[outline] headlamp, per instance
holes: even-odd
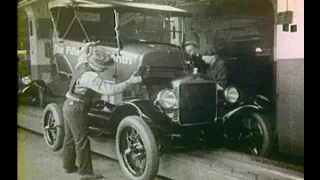
[[[232,86],[229,86],[229,87],[225,89],[224,93],[226,100],[230,103],[236,103],[239,99],[240,95],[239,92],[236,87]]]
[[[32,80],[31,79],[29,76],[26,76],[21,79],[23,83],[23,84],[28,85],[30,83],[31,83]]]
[[[176,95],[173,91],[168,89],[163,89],[165,90],[160,91],[157,96],[156,101],[156,102],[160,104],[159,105],[165,109],[173,108],[176,103],[177,99]]]

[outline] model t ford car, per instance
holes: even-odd
[[[116,148],[119,162],[121,167],[127,176],[132,179],[152,179],[157,175],[159,164],[159,156],[172,150],[188,147],[201,147],[216,144],[222,140],[253,154],[264,156],[269,152],[271,141],[271,130],[268,121],[264,115],[264,107],[269,101],[261,95],[248,97],[236,87],[232,85],[222,90],[210,77],[188,72],[185,66],[185,59],[181,46],[173,44],[181,44],[184,35],[183,20],[191,14],[172,6],[127,2],[115,2],[101,3],[90,1],[71,1],[55,0],[48,3],[54,28],[53,39],[53,57],[51,63],[51,70],[52,82],[47,85],[47,96],[56,97],[63,100],[68,89],[68,85],[75,67],[81,46],[86,42],[99,41],[98,45],[105,49],[108,53],[112,53],[115,63],[113,68],[102,73],[110,83],[116,83],[124,81],[136,70],[143,79],[140,84],[129,87],[123,94],[112,96],[103,96],[94,101],[92,106],[88,113],[89,127],[92,137],[105,135],[116,140]],[[54,152],[63,148],[64,124],[61,111],[61,104],[52,102],[45,107],[43,118],[43,130],[46,143]]]

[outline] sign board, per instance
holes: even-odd
[[[284,12],[279,12],[277,15],[277,23],[278,25],[285,24],[290,24],[292,23],[293,15],[293,11],[282,11]]]

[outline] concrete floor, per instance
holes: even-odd
[[[76,173],[74,174],[68,174],[64,173],[62,166],[62,159],[60,153],[55,153],[49,150],[45,144],[43,137],[39,134],[18,127],[18,180],[68,180],[79,179],[79,177]],[[95,153],[92,154],[94,170],[99,173],[103,174],[105,180],[128,180],[123,174],[117,161]],[[160,177],[156,180],[163,180],[165,179]]]
[[[291,171],[297,168],[289,168],[288,164],[282,164],[279,162],[268,161],[264,158],[255,157],[240,153],[229,151],[225,149],[216,149],[218,150],[206,151],[200,151],[184,153],[165,154],[160,159],[160,168],[158,174],[172,179],[179,180],[213,179],[216,180],[258,180],[273,179],[304,180],[303,169],[297,167],[298,171]],[[20,107],[18,115],[18,126],[26,128],[38,133],[42,133],[42,117],[43,109],[27,107]],[[94,152],[116,159],[114,140],[105,138],[93,138],[91,141],[91,147]],[[44,162],[40,157],[39,162],[35,161],[33,166],[39,164],[40,168],[35,167],[33,171],[21,171],[26,173],[29,172],[32,180],[34,179],[31,175],[36,172],[45,172],[47,164],[49,160]],[[35,152],[42,151],[46,151],[47,156],[52,156],[52,153],[47,148],[41,135],[38,135],[40,144],[37,148]],[[96,170],[103,174],[108,173],[110,168],[103,168],[108,166],[106,165],[96,165],[96,160],[94,160],[94,167],[99,169]],[[61,164],[61,158],[58,157],[56,168],[59,173],[62,171]],[[35,143],[36,140],[29,141],[19,137],[20,141],[30,143]],[[18,158],[24,160],[29,159],[30,154],[29,150],[26,156],[28,157]],[[46,176],[44,178],[40,178],[40,180],[51,178]],[[23,145],[18,145],[24,149]],[[24,175],[23,177],[28,177],[28,175]],[[23,165],[19,167],[25,168]],[[27,180],[30,178],[22,178]],[[48,157],[44,156],[45,160]]]

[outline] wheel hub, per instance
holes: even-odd
[[[123,145],[127,147],[127,148],[123,150],[123,155],[124,161],[126,165],[131,173],[138,176],[142,174],[143,174],[146,164],[146,154],[140,135],[132,128],[130,128],[131,131],[128,130],[127,133],[124,133],[125,144]]]
[[[46,123],[47,121],[47,125],[45,125],[46,135],[47,138],[46,138],[50,144],[54,144],[55,141],[57,137],[57,127],[59,127],[59,126],[55,124],[55,119],[53,118],[51,113],[49,113],[48,117]]]
[[[255,155],[259,155],[260,151],[259,148],[256,143],[257,137],[255,133],[254,134],[254,129],[251,129],[245,128],[245,130],[243,130],[243,133],[240,133],[239,138],[238,138],[241,143],[242,141],[241,145],[242,143],[250,153]]]

